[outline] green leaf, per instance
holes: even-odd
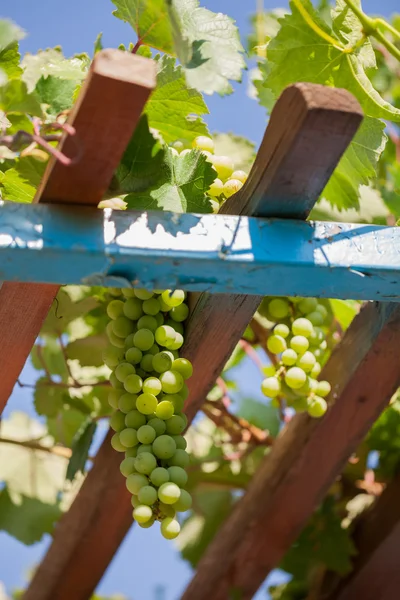
[[[374,450],[379,452],[379,461],[377,469],[377,477],[380,479],[389,480],[393,478],[398,469],[400,462],[400,396],[398,394],[396,399],[392,402],[380,416],[373,426],[367,438],[367,443],[369,450]]]
[[[104,363],[102,356],[103,351],[108,345],[108,341],[106,335],[95,335],[89,336],[75,340],[67,345],[66,350],[67,359],[77,359],[82,366],[102,366]]]
[[[95,55],[102,50],[103,50],[102,38],[103,34],[101,33],[99,33],[96,38],[95,42],[94,43],[94,50],[93,54]]]
[[[65,405],[61,411],[55,417],[47,418],[47,423],[49,434],[53,437],[56,442],[68,447],[72,446],[75,436],[87,419],[87,413],[84,413],[75,408]],[[75,401],[76,404],[81,405],[86,408],[84,403]],[[71,400],[74,404],[74,399],[66,397],[69,403]]]
[[[206,159],[205,155],[200,152],[194,150],[184,156],[176,156],[171,151],[166,152],[162,173],[158,183],[154,188],[142,193],[129,194],[125,199],[129,208],[147,210],[167,210],[181,213],[182,212],[209,213],[213,211],[206,192],[217,175],[211,165]]]
[[[287,10],[283,8],[279,8],[266,12],[257,13],[251,16],[251,20],[252,30],[250,34],[247,38],[247,48],[250,55],[257,54],[257,50],[261,44],[263,44],[268,40],[275,37],[280,27],[279,21],[287,12]]]
[[[28,93],[26,85],[23,81],[14,79],[8,82],[7,84],[0,88],[0,110],[2,110],[6,113],[12,112],[19,113],[26,113],[32,116],[42,116],[42,111],[39,103],[37,97],[33,94]]]
[[[358,313],[360,309],[360,303],[352,300],[346,300],[332,299],[329,301],[334,315],[344,332],[348,328],[351,323],[353,319]]]
[[[45,534],[52,534],[55,525],[61,515],[61,510],[57,504],[51,504],[42,502],[37,499],[21,495],[16,502],[12,497],[6,487],[0,491],[0,530],[4,531],[26,545],[31,545],[40,541]]]
[[[53,48],[40,51],[35,55],[27,54],[22,61],[21,65],[24,70],[22,78],[30,92],[34,90],[41,77],[47,78],[49,75],[57,78],[74,82],[76,86],[82,82],[87,74],[90,63],[90,57],[86,54],[79,54],[69,59],[65,58],[60,48]]]
[[[280,426],[280,422],[278,410],[269,404],[259,402],[250,398],[242,399],[238,412],[238,415],[261,429],[266,430],[274,437],[279,433]]]
[[[2,70],[6,75],[9,80],[11,79],[20,78],[23,71],[20,66],[20,56],[17,42],[15,42],[0,50],[0,71]]]
[[[44,415],[50,417],[55,417],[62,409],[64,403],[63,398],[65,394],[65,389],[56,385],[50,385],[46,377],[37,379],[34,394],[34,404],[36,412],[40,415]]]
[[[56,336],[61,332],[66,331],[67,326],[73,321],[78,318],[86,315],[98,306],[98,302],[94,297],[88,296],[74,302],[65,289],[61,289],[58,293],[56,298],[52,305],[48,315],[41,330],[42,334],[48,334]]]
[[[42,335],[40,341],[33,347],[30,355],[32,364],[33,367],[38,370],[45,370],[45,368],[53,375],[60,375],[63,381],[68,380],[68,372],[66,363],[59,341],[54,337]]]
[[[175,59],[165,56],[159,60],[159,68],[157,78],[157,85],[145,107],[144,111],[148,118],[149,126],[159,131],[166,144],[182,138],[190,142],[199,135],[208,135],[207,126],[199,116],[209,113],[207,107],[200,93],[187,84],[182,66],[175,66]]]
[[[76,84],[74,80],[62,79],[58,77],[50,76],[44,77],[42,76],[38,81],[35,88],[35,91],[41,103],[47,105],[46,111],[49,116],[55,116],[61,112],[72,107],[74,100],[73,100]]]
[[[29,203],[33,200],[45,169],[45,164],[29,156],[18,159],[14,167],[0,174],[0,186],[2,195],[5,200],[23,203]]]
[[[170,54],[173,54],[173,46],[172,33],[167,13],[167,8],[164,0],[125,0],[112,0],[117,9],[112,13],[118,18],[130,24],[137,34],[139,39],[144,43],[157,49]]]
[[[18,26],[11,21],[4,19],[0,19],[0,50],[2,50],[6,47],[15,42],[25,37],[25,32]]]
[[[89,418],[82,425],[76,434],[72,444],[72,455],[69,462],[66,476],[67,480],[72,481],[77,473],[80,472],[84,473],[87,460],[90,448],[97,425],[93,420]]]
[[[213,133],[213,138],[215,146],[215,154],[220,155],[229,156],[235,166],[235,170],[243,170],[249,172],[255,159],[255,144],[251,142],[247,139],[241,136],[236,135],[233,133]]]

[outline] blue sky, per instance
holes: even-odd
[[[129,26],[111,16],[112,6],[110,0],[42,0],[2,0],[0,7],[0,17],[7,17],[12,19],[26,30],[28,35],[21,43],[22,52],[35,52],[41,48],[61,45],[66,55],[84,51],[91,52],[97,33],[102,32],[105,47],[115,47],[122,42],[135,41],[135,37]],[[191,576],[191,570],[187,563],[181,560],[173,545],[162,538],[155,529],[145,530],[136,528],[131,530],[105,575],[98,589],[99,593],[123,592],[130,600],[176,600]],[[259,145],[265,128],[265,111],[246,95],[246,75],[243,85],[235,85],[235,94],[226,98],[212,97],[207,99],[211,114],[208,119],[211,130],[228,131],[244,135]],[[5,534],[0,532],[0,578],[9,590],[24,584],[26,571],[40,560],[49,543],[48,539],[31,547],[26,547]],[[249,32],[249,16],[255,9],[255,0],[201,0],[201,4],[214,11],[227,13],[236,20],[243,37]],[[250,372],[252,365],[245,364],[237,373],[237,380],[246,393],[254,396],[258,394],[259,379]],[[16,409],[32,411],[32,399],[29,390],[15,389],[4,416]],[[387,16],[399,9],[398,0],[363,0],[364,9],[372,13],[382,12]],[[286,7],[288,2],[265,0],[264,4],[266,8]],[[22,377],[22,381],[32,381],[36,375],[28,364]],[[267,598],[264,587],[257,595],[258,599]],[[162,583],[166,589],[156,594],[156,588]],[[273,578],[281,579],[278,572]]]

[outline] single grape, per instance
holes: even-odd
[[[172,403],[174,407],[174,413],[181,412],[183,409],[184,405],[184,401],[181,395],[179,394],[166,394],[162,397],[163,401],[167,401],[172,402]]]
[[[109,377],[110,382],[111,386],[115,389],[124,389],[124,385],[118,380],[114,372],[112,372]]]
[[[140,505],[140,503],[137,495],[132,495],[131,498],[131,503],[133,508],[135,508]]]
[[[273,398],[277,397],[281,390],[279,379],[276,377],[269,377],[264,379],[261,385],[261,389],[263,394],[268,397]]]
[[[132,411],[136,408],[136,404],[137,396],[136,394],[132,394],[126,393],[122,395],[121,395],[118,402],[118,408],[122,413],[126,414]]]
[[[127,477],[135,472],[135,465],[134,467],[135,458],[131,457],[127,458],[126,458],[121,462],[120,466],[120,470],[123,476]]]
[[[176,332],[171,326],[164,325],[156,329],[155,336],[156,343],[162,346],[166,346],[175,342]]]
[[[311,383],[312,379],[308,376],[304,384],[299,388],[293,389],[293,393],[297,396],[308,396],[311,390]]]
[[[148,374],[152,372],[153,370],[153,355],[152,355],[148,353],[144,355],[142,359],[140,364],[140,368],[142,369],[145,374],[146,379],[148,375]]]
[[[152,299],[145,300],[142,305],[143,311],[146,315],[150,315],[153,316],[157,314],[160,310],[161,309],[159,301],[155,298],[150,298]]]
[[[305,315],[315,310],[318,304],[317,300],[314,298],[304,298],[298,303],[298,307],[301,313]]]
[[[231,178],[229,178],[224,184],[223,189],[223,193],[226,198],[229,198],[239,191],[243,186],[243,183],[239,180]]]
[[[318,304],[315,310],[321,314],[324,322],[328,315],[328,312],[325,306],[321,304]]]
[[[171,308],[176,307],[183,303],[185,299],[185,294],[183,290],[166,290],[162,292],[161,297],[164,303]]]
[[[290,314],[290,310],[289,303],[284,299],[278,298],[274,298],[269,302],[268,307],[269,312],[271,316],[275,319],[282,319],[286,317]]]
[[[297,412],[304,412],[308,410],[308,401],[307,397],[301,396],[291,401],[290,406]]]
[[[134,520],[140,524],[144,524],[149,521],[152,517],[153,515],[152,510],[149,506],[145,505],[138,505],[133,511],[133,516]]]
[[[174,342],[170,342],[167,344],[167,348],[173,351],[178,349],[181,348],[184,342],[184,339],[181,333],[175,332],[175,338]]]
[[[313,367],[310,373],[311,377],[316,378],[318,377],[321,372],[322,369],[320,363],[318,362],[316,362]]]
[[[154,336],[153,332],[147,329],[139,329],[134,336],[134,345],[138,348],[143,352],[149,350],[153,346],[154,342]]]
[[[309,347],[309,343],[308,339],[304,336],[300,335],[297,335],[292,337],[289,343],[291,348],[296,352],[299,354],[302,354],[307,351]]]
[[[165,324],[173,328],[176,333],[180,333],[183,337],[184,331],[184,327],[182,323],[174,320],[173,318],[169,318],[166,322]],[[171,313],[175,309],[171,309]],[[181,307],[175,307],[178,309]],[[182,306],[186,306],[184,305],[179,305]]]
[[[157,327],[159,327],[163,325],[164,323],[164,317],[162,313],[160,312],[154,316],[154,318],[157,322]],[[160,299],[159,297],[160,307],[161,305]],[[162,306],[161,309],[163,310]]]
[[[295,336],[303,336],[308,338],[312,335],[313,331],[313,325],[309,319],[303,317],[295,320],[292,324],[292,331]]]
[[[178,450],[186,450],[187,444],[186,440],[183,436],[179,435],[173,435],[172,438],[175,442],[177,451]]]
[[[114,334],[113,329],[112,331],[113,322],[110,322],[106,327],[106,332],[109,340],[112,345],[116,348],[120,349],[124,349],[125,347],[125,342],[123,338],[121,338]]]
[[[125,339],[124,347],[126,352],[130,348],[134,347],[134,333],[138,330],[135,328],[134,332],[128,335]]]
[[[143,289],[135,288],[134,290],[135,296],[141,300],[146,300],[152,298],[154,295],[154,293],[150,291]]]
[[[157,417],[163,420],[165,420],[169,419],[173,416],[174,412],[174,407],[173,403],[167,400],[162,400],[157,406],[155,410],[155,413]]]
[[[156,417],[153,417],[148,420],[148,425],[150,425],[156,432],[156,436],[161,436],[166,430],[166,423],[162,420]]]
[[[189,396],[189,389],[186,383],[184,383],[182,388],[179,393],[179,396],[181,396],[184,402]]]
[[[158,299],[161,308],[161,312],[166,313],[168,313],[171,309],[172,307],[166,304],[162,298],[162,296],[159,296]],[[160,314],[162,313],[157,313]]]
[[[329,395],[329,394],[331,390],[331,386],[329,382],[325,380],[317,382],[317,383],[315,391],[317,395],[323,398],[324,398]]]
[[[289,335],[290,331],[288,326],[282,323],[278,324],[274,327],[273,332],[274,334],[279,336],[283,338],[287,338]]]
[[[157,467],[157,462],[155,456],[149,452],[140,452],[135,459],[135,468],[138,473],[145,474],[149,474]]]
[[[161,435],[154,440],[152,447],[155,456],[160,459],[169,459],[173,457],[176,452],[176,444],[173,438],[167,435]],[[175,466],[181,466],[180,464]]]
[[[324,398],[318,396],[314,396],[309,402],[308,408],[308,412],[311,417],[318,418],[322,417],[326,413],[327,409],[327,404]]]
[[[145,379],[143,383],[143,393],[148,393],[152,394],[156,397],[160,393],[162,388],[161,383],[159,379],[155,377],[150,377],[146,379]]]
[[[152,443],[156,437],[156,431],[149,425],[143,425],[138,429],[137,433],[137,437],[140,443],[145,444],[152,444]]]
[[[297,364],[297,366],[304,370],[307,373],[311,372],[311,371],[314,366],[316,362],[316,359],[313,353],[309,351],[307,351],[298,359]]]
[[[176,503],[174,503],[174,509],[178,512],[184,512],[190,509],[192,505],[192,497],[187,491],[182,489],[181,492],[180,496]]]
[[[113,300],[108,303],[106,310],[107,314],[110,318],[114,320],[123,315],[124,302],[120,300]]]
[[[131,347],[126,351],[125,355],[126,361],[134,365],[136,365],[140,363],[143,355],[141,351],[137,348],[135,347]]]
[[[154,514],[150,520],[144,523],[137,523],[140,528],[146,529],[152,527],[155,521],[155,517]]]
[[[125,458],[135,458],[137,455],[138,450],[138,446],[133,446],[135,447],[125,449]]]
[[[119,433],[119,437],[121,444],[122,444],[127,448],[133,447],[137,445],[138,443],[138,438],[136,430],[132,428],[126,428]]]
[[[156,467],[151,473],[150,475],[150,479],[153,484],[157,487],[159,487],[163,484],[169,481],[170,477],[169,470],[166,469],[162,467]]]
[[[286,366],[293,366],[296,362],[298,358],[297,354],[293,349],[289,348],[282,353],[281,357],[282,363]]]
[[[314,325],[316,326],[320,326],[324,323],[324,318],[321,313],[316,310],[307,315],[308,320]]]
[[[236,170],[232,173],[231,178],[234,179],[241,181],[243,183],[245,183],[248,177],[248,174],[242,170]]]
[[[168,517],[173,518],[176,516],[176,512],[174,508],[174,505],[169,505],[159,501],[159,506],[160,514],[163,518]]]
[[[136,407],[138,411],[145,415],[149,415],[154,413],[158,404],[157,398],[152,394],[147,393],[139,395],[136,401]]]
[[[147,329],[153,332],[154,333],[158,326],[157,319],[153,316],[147,314],[139,318],[139,319],[137,323],[138,330],[143,329]]]
[[[210,186],[207,193],[212,197],[215,198],[220,196],[223,192],[224,185],[220,178],[216,178],[212,184]]]
[[[209,137],[205,136],[197,136],[192,143],[192,147],[195,149],[207,151],[213,154],[214,150],[214,144],[213,140]]]
[[[225,156],[211,156],[210,160],[220,179],[224,181],[230,177],[234,169],[234,165],[232,161],[229,157]]]
[[[131,394],[137,394],[141,392],[143,384],[143,381],[141,377],[136,373],[136,374],[129,375],[125,380],[123,385],[126,391]]]
[[[125,362],[121,362],[116,368],[115,371],[115,375],[120,382],[123,383],[128,376],[132,374],[135,374],[135,367],[129,363]]]
[[[183,303],[178,306],[171,309],[170,314],[173,320],[180,323],[184,321],[188,318],[189,314],[189,307],[184,303]],[[184,332],[182,331],[178,331],[182,334]]]
[[[163,392],[170,394],[174,394],[179,392],[183,388],[184,380],[182,376],[178,371],[170,370],[165,372],[160,375],[160,379],[162,387]]]
[[[123,311],[125,316],[131,320],[136,321],[140,319],[143,314],[143,309],[141,300],[137,298],[129,298],[124,304]]]
[[[186,468],[188,465],[190,461],[190,459],[189,455],[185,450],[181,449],[177,449],[171,459],[169,459],[169,465],[172,466],[178,466],[182,468]]]
[[[325,339],[325,334],[323,330],[319,327],[315,325],[313,332],[313,333],[310,338],[310,342],[312,345],[317,346],[322,343]]]
[[[283,352],[283,351],[287,349],[287,345],[285,339],[280,336],[276,335],[270,335],[267,341],[267,346],[269,351],[274,354],[279,354]]]
[[[115,335],[121,338],[125,338],[134,331],[134,325],[131,320],[124,316],[120,316],[112,322],[112,330]]]
[[[188,379],[192,376],[193,372],[193,368],[192,363],[188,360],[184,358],[177,358],[179,359],[175,359],[172,366],[172,370],[177,372],[181,374],[184,380]]]
[[[171,369],[173,361],[171,358],[169,353],[162,351],[154,356],[152,361],[153,369],[158,373],[162,373]]]
[[[110,287],[109,289],[108,287],[108,292],[111,296],[116,297],[120,297],[121,295],[121,289],[119,288],[114,287]]]
[[[179,535],[180,531],[180,526],[178,521],[173,518],[167,517],[162,520],[160,529],[162,535],[165,539],[170,540],[175,539]]]
[[[110,421],[110,426],[115,432],[119,432],[123,430],[125,427],[125,415],[119,411],[117,411],[111,416]]]
[[[154,504],[157,500],[157,492],[155,488],[151,486],[147,485],[148,486],[143,486],[139,491],[138,495],[138,499],[141,504],[150,506]]]
[[[114,369],[119,363],[123,358],[123,353],[120,349],[110,346],[103,351],[102,356],[104,362],[110,369]]]
[[[127,477],[126,484],[128,491],[132,494],[137,495],[142,487],[148,485],[148,478],[141,474],[137,473],[133,473]]]
[[[265,365],[267,366],[263,366],[262,369],[263,374],[267,376],[267,377],[271,377],[275,375],[276,373],[276,369],[274,365]]]
[[[188,478],[188,476],[184,469],[180,467],[174,466],[172,466],[168,468],[169,480],[170,481],[175,484],[182,488],[186,485]]]
[[[108,402],[111,407],[117,410],[118,408],[118,403],[119,399],[124,392],[124,390],[114,389],[113,389],[109,391],[108,396]]]
[[[185,420],[180,416],[178,415],[172,415],[166,422],[166,432],[171,435],[179,435],[185,430],[186,424]]]
[[[181,489],[174,483],[168,482],[161,485],[158,490],[158,499],[165,504],[173,504],[178,501],[181,494]]]
[[[135,297],[134,290],[131,288],[123,288],[121,291],[123,296],[126,298],[130,298]]]
[[[115,450],[119,452],[124,452],[126,448],[121,443],[119,439],[119,433],[115,433],[112,437],[111,440],[111,445],[113,448]]]
[[[137,448],[137,455],[138,455],[143,452],[146,452],[152,454],[152,445],[150,444],[140,444]]]
[[[302,369],[298,367],[292,367],[288,369],[285,375],[285,381],[288,386],[293,389],[297,389],[303,386],[307,379],[306,373]]]

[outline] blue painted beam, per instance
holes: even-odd
[[[238,294],[312,296],[318,297],[400,301],[400,228],[358,224],[308,222],[221,215],[176,214],[167,212],[128,212],[50,205],[25,205],[2,202],[0,208],[0,279],[13,281],[114,286],[136,285],[151,288],[182,288],[190,291]]]

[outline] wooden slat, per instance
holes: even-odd
[[[76,130],[75,140],[65,135],[58,148],[68,156],[74,158],[79,148],[79,159],[72,165],[68,167],[51,158],[34,202],[83,203],[96,206],[106,190],[114,172],[134,130],[142,110],[155,81],[155,69],[153,63],[147,59],[116,50],[104,50],[96,56],[77,102],[68,121]],[[58,290],[58,286],[32,284],[4,283],[0,290],[0,381],[0,414],[4,408]]]
[[[241,589],[244,599],[251,598],[270,571],[277,566],[352,453],[361,441],[400,383],[400,364],[398,356],[400,341],[400,305],[393,303],[371,303],[366,305],[355,319],[323,370],[321,377],[335,383],[332,394],[336,401],[322,420],[314,420],[306,415],[297,415],[278,438],[269,455],[265,457],[247,492],[223,526],[199,564],[197,573],[183,596],[183,600],[195,600],[206,597],[212,589],[215,600],[224,598],[228,587]],[[216,562],[216,556],[224,556],[225,560]]]

